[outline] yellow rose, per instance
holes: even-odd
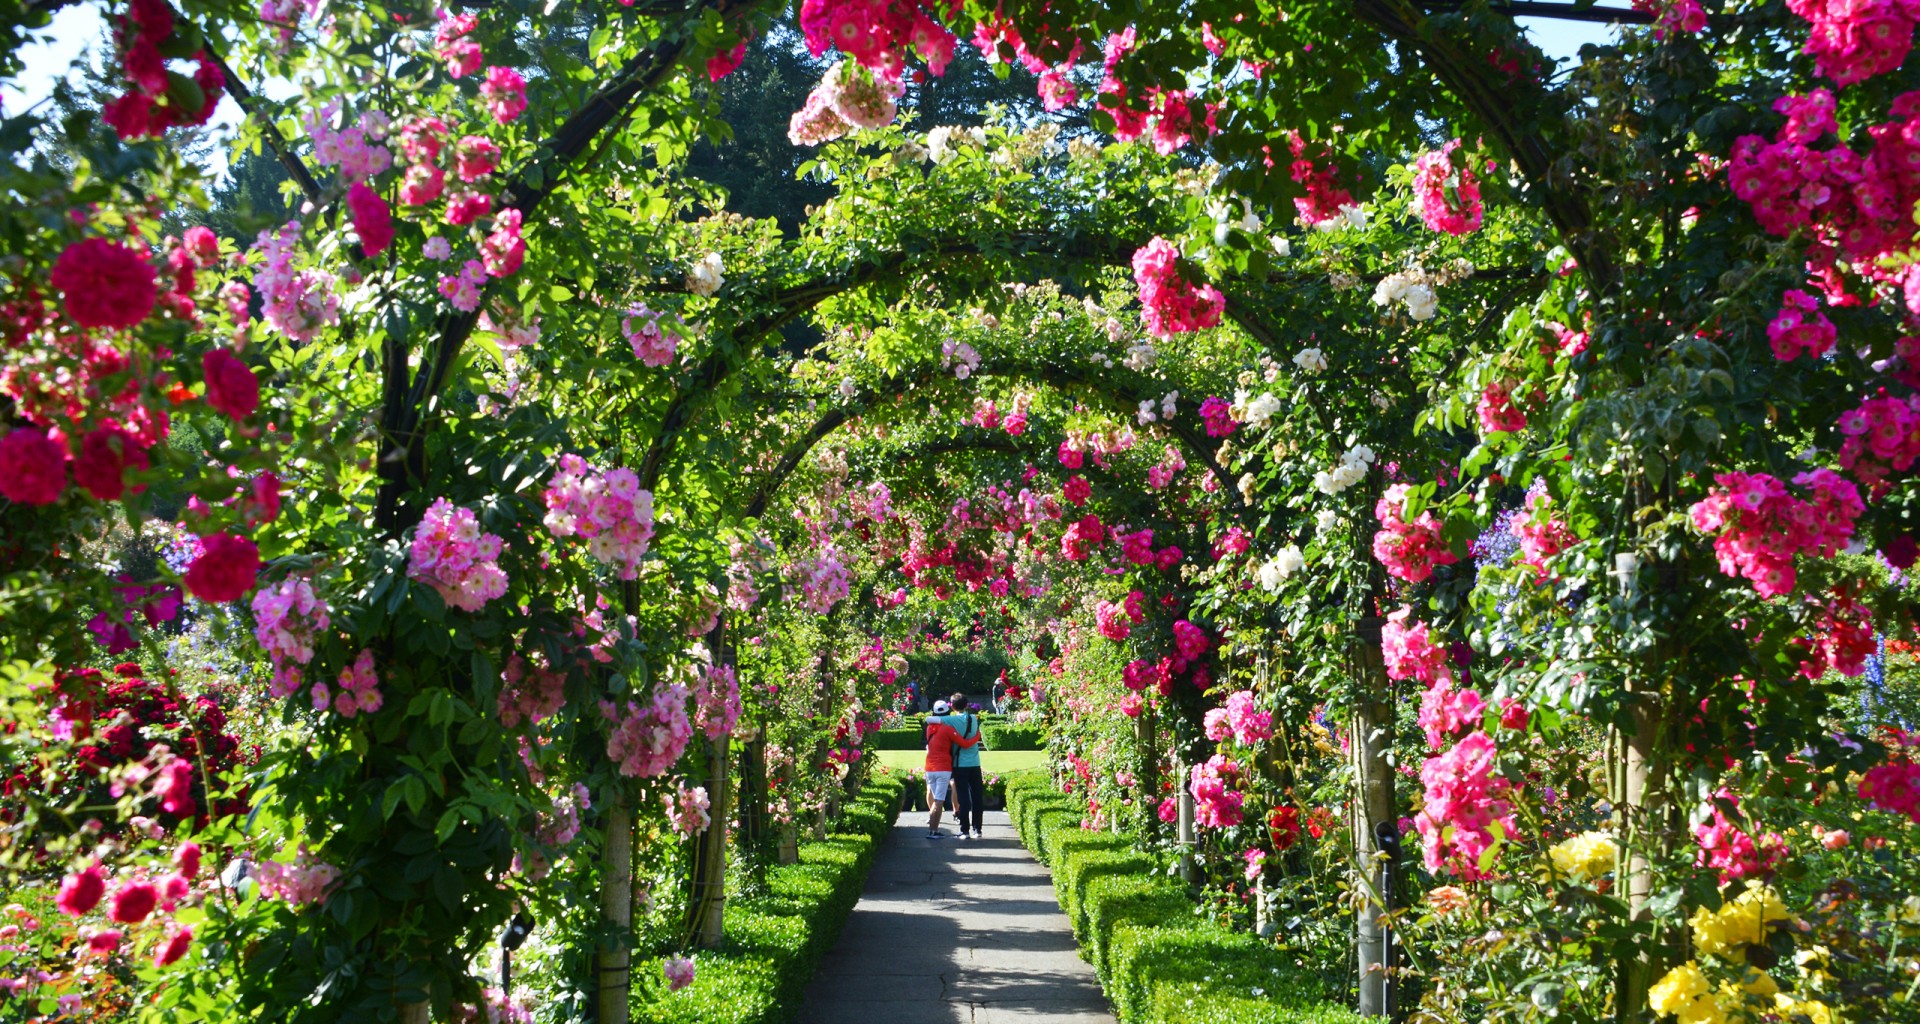
[[[1745,945],[1765,943],[1771,923],[1791,920],[1791,915],[1775,891],[1769,887],[1754,887],[1715,911],[1700,907],[1689,920],[1696,948],[1700,952],[1737,960],[1743,958]]]
[[[1591,881],[1613,871],[1618,861],[1618,848],[1611,836],[1604,832],[1592,831],[1568,839],[1552,847],[1548,851],[1556,872],[1579,882]]]
[[[1656,1013],[1676,1015],[1684,1021],[1690,1021],[1698,1005],[1704,1002],[1711,1005],[1710,995],[1712,990],[1708,980],[1696,962],[1690,961],[1674,968],[1653,985],[1649,992],[1649,1005]]]

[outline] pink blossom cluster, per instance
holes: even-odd
[[[1078,98],[1077,89],[1069,75],[1084,51],[1083,41],[1076,37],[1069,48],[1061,41],[1041,38],[1041,49],[1056,52],[1064,51],[1057,64],[1034,52],[1012,21],[997,10],[994,14],[977,22],[972,41],[989,63],[998,62],[1002,46],[1011,49],[1017,62],[1038,79],[1038,94],[1042,99],[1044,109],[1050,112],[1061,110],[1073,104]]]
[[[662,794],[662,799],[669,822],[677,831],[689,836],[705,831],[711,821],[709,812],[710,802],[706,787],[687,787],[683,782],[675,781],[676,792]]]
[[[408,578],[431,585],[449,606],[470,612],[478,612],[489,601],[506,594],[507,576],[496,562],[502,551],[502,538],[482,531],[474,513],[441,497],[430,506],[417,529],[410,551]]]
[[[1084,505],[1091,497],[1092,491],[1090,482],[1084,477],[1078,474],[1073,474],[1062,485],[1061,497],[1065,502],[1076,507]]]
[[[342,874],[339,868],[316,859],[303,842],[292,862],[266,861],[253,865],[251,872],[265,898],[279,898],[295,909],[325,903],[329,890]]]
[[[942,75],[952,57],[958,40],[934,18],[942,7],[926,0],[802,0],[799,19],[810,53],[817,59],[830,47],[838,48],[875,75],[895,83],[901,80],[908,48],[916,50],[934,76]]]
[[[1774,354],[1781,362],[1791,361],[1804,353],[1816,358],[1824,356],[1834,348],[1838,331],[1828,318],[1819,311],[1820,300],[1810,293],[1796,289],[1784,292],[1781,310],[1767,328],[1767,334]]]
[[[1565,523],[1554,517],[1551,497],[1543,490],[1536,489],[1529,492],[1526,499],[1523,514],[1514,516],[1509,525],[1509,532],[1518,539],[1521,562],[1533,569],[1538,577],[1545,578],[1547,561],[1563,552],[1577,541]]]
[[[1250,690],[1240,690],[1228,696],[1225,706],[1208,711],[1204,719],[1206,735],[1217,743],[1231,737],[1239,744],[1250,747],[1273,736],[1271,712],[1260,709],[1255,695]]]
[[[857,128],[880,128],[892,123],[898,115],[897,101],[905,89],[900,81],[875,74],[859,64],[849,61],[835,65],[809,94],[802,106],[790,119],[788,138],[795,145],[817,145],[843,137]]]
[[[1171,692],[1170,661],[1164,661],[1158,664],[1142,659],[1135,659],[1122,668],[1122,681],[1124,686],[1131,691],[1141,691],[1150,686],[1154,686],[1164,692]]]
[[[1876,808],[1907,817],[1920,826],[1920,764],[1907,760],[1898,760],[1875,766],[1864,773],[1858,791],[1860,798]],[[1902,741],[1911,742],[1913,738],[1900,733]]]
[[[1341,185],[1339,171],[1330,147],[1323,143],[1311,145],[1297,132],[1291,132],[1288,145],[1293,158],[1288,169],[1292,180],[1304,188],[1306,194],[1293,200],[1299,216],[1311,225],[1329,224],[1343,218],[1345,209],[1354,205],[1354,196]]]
[[[1470,689],[1454,690],[1450,676],[1443,676],[1424,691],[1417,719],[1433,751],[1442,749],[1447,738],[1480,726],[1487,706],[1477,691]]]
[[[1406,496],[1411,488],[1408,483],[1394,484],[1376,504],[1375,514],[1382,526],[1373,539],[1372,551],[1376,559],[1385,566],[1389,574],[1412,583],[1423,582],[1430,578],[1435,568],[1456,563],[1459,559],[1446,546],[1441,534],[1441,524],[1430,511],[1424,511],[1410,523],[1403,518]]]
[[[322,329],[337,322],[340,302],[332,275],[319,269],[294,269],[294,261],[302,227],[299,221],[291,221],[275,232],[261,231],[254,247],[263,257],[261,267],[255,271],[252,283],[263,303],[263,316],[268,324],[292,340],[302,342],[313,340]]]
[[[1245,554],[1251,547],[1251,535],[1238,525],[1227,528],[1213,544],[1212,553],[1215,560],[1220,561],[1234,555]]]
[[[345,128],[335,127],[340,117],[341,103],[336,99],[302,118],[301,124],[312,141],[314,163],[324,167],[338,167],[342,178],[350,183],[361,182],[387,171],[393,163],[392,152],[380,142],[385,138],[389,124],[387,115],[375,110],[364,111],[356,122]]]
[[[624,467],[604,471],[572,453],[563,455],[542,496],[548,511],[542,522],[555,538],[577,537],[585,541],[589,556],[616,568],[620,580],[637,579],[639,566],[650,547],[654,532],[653,493],[640,488],[637,474]]]
[[[890,489],[885,482],[876,480],[867,487],[864,496],[856,499],[856,509],[868,518],[878,523],[885,523],[892,515],[892,497]]]
[[[703,668],[697,672],[694,693],[696,708],[693,722],[711,740],[717,741],[731,734],[740,716],[742,707],[740,690],[735,667],[731,665],[717,665]]]
[[[1175,622],[1173,626],[1173,634],[1178,657],[1191,661],[1202,657],[1211,649],[1211,641],[1204,629],[1189,621],[1183,619]]]
[[[480,1012],[485,1024],[534,1024],[535,1018],[530,996],[513,997],[507,992],[495,986],[486,986],[481,992]]]
[[[254,635],[271,662],[273,678],[268,692],[275,697],[289,696],[301,689],[301,667],[313,660],[315,643],[330,625],[329,606],[314,591],[310,580],[304,577],[289,577],[258,589],[251,602],[255,620]]]
[[[433,40],[434,55],[446,65],[449,76],[458,79],[478,70],[483,62],[483,53],[479,42],[471,37],[478,25],[477,16],[471,13],[452,14],[443,8],[436,12],[437,23]]]
[[[1763,230],[1782,237],[1809,227],[1816,242],[1808,257],[1815,267],[1830,266],[1838,253],[1868,276],[1888,279],[1904,274],[1911,283],[1911,271],[1880,269],[1885,258],[1911,248],[1916,231],[1908,212],[1920,197],[1920,92],[1904,93],[1889,107],[1890,122],[1867,126],[1865,133],[1873,145],[1863,154],[1837,142],[1825,150],[1811,145],[1834,128],[1832,96],[1820,89],[1803,97],[1783,97],[1776,107],[1789,117],[1772,142],[1756,135],[1736,139],[1728,165],[1728,180],[1733,193],[1748,204]],[[1920,295],[1908,294],[1909,309],[1920,303]]]
[[[677,991],[686,987],[694,981],[696,973],[695,961],[691,957],[685,958],[674,957],[666,960],[663,965],[663,975],[667,982],[669,992]]]
[[[507,67],[489,66],[486,70],[485,80],[481,85],[479,91],[483,104],[498,124],[506,124],[518,118],[529,106],[525,95],[526,81],[517,71]]]
[[[1730,472],[1716,475],[1716,486],[1689,510],[1693,524],[1699,532],[1716,535],[1714,545],[1720,568],[1725,575],[1747,578],[1762,597],[1773,597],[1792,591],[1796,580],[1794,556],[1807,551],[1828,558],[1845,546],[1854,533],[1854,521],[1865,509],[1855,485],[1831,470],[1821,469],[1797,475],[1792,482],[1813,491],[1808,501],[1794,497],[1780,480],[1765,473]]]
[[[1225,306],[1225,297],[1210,284],[1196,287],[1180,275],[1178,264],[1180,250],[1164,238],[1155,236],[1148,244],[1135,252],[1132,262],[1134,277],[1144,309],[1143,320],[1148,333],[1158,337],[1207,329],[1218,325]]]
[[[1920,3],[1915,0],[1788,0],[1787,8],[1810,23],[1811,30],[1803,51],[1815,57],[1816,72],[1843,86],[1898,69],[1911,49],[1916,22],[1920,20]]]
[[[362,649],[352,663],[342,669],[337,679],[337,690],[330,695],[326,684],[315,682],[312,695],[314,710],[324,710],[330,703],[335,713],[350,719],[361,713],[373,714],[383,706],[383,697],[378,687],[378,677],[374,669],[374,658],[371,649]]]
[[[1179,449],[1172,445],[1166,445],[1163,460],[1148,470],[1148,485],[1154,489],[1164,488],[1171,484],[1178,472],[1187,468],[1187,464]]]
[[[679,758],[691,740],[694,730],[687,713],[688,688],[679,682],[660,686],[646,708],[628,700],[623,711],[611,701],[602,701],[600,707],[603,717],[612,724],[608,740],[608,758],[617,763],[621,772],[628,777],[645,778],[664,774]]]
[[[522,212],[516,208],[509,207],[501,210],[494,216],[492,229],[479,245],[483,267],[489,276],[501,278],[513,276],[522,266],[526,251],[526,244],[521,234]]]
[[[1452,679],[1447,650],[1430,639],[1430,627],[1426,622],[1410,619],[1412,607],[1404,606],[1388,616],[1382,626],[1382,646],[1385,669],[1390,679],[1417,680],[1427,685]]]
[[[1237,825],[1243,820],[1244,794],[1234,788],[1239,781],[1241,769],[1237,763],[1221,754],[1215,754],[1205,763],[1196,765],[1191,769],[1188,788],[1195,801],[1195,823],[1203,827],[1225,828]]]
[[[1856,678],[1864,673],[1867,659],[1878,653],[1879,645],[1871,610],[1849,593],[1835,591],[1822,606],[1813,635],[1799,642],[1807,654],[1798,667],[1805,678],[1818,679],[1830,671]]]
[[[1061,556],[1071,561],[1081,561],[1088,557],[1088,548],[1100,546],[1104,542],[1106,530],[1096,515],[1088,515],[1070,525],[1062,534],[1060,545]]]
[[[1698,849],[1696,857],[1696,865],[1718,870],[1722,884],[1740,879],[1770,876],[1788,852],[1787,844],[1779,834],[1770,831],[1754,837],[1729,819],[1721,803],[1738,803],[1730,792],[1723,789],[1717,794],[1711,822],[1693,826]]]
[[[1423,222],[1428,229],[1455,235],[1462,235],[1476,231],[1482,222],[1483,208],[1478,178],[1465,160],[1456,168],[1453,155],[1463,144],[1456,137],[1440,149],[1427,152],[1415,161],[1412,185]]]
[[[1707,25],[1707,15],[1698,0],[1632,0],[1632,5],[1635,10],[1656,16],[1654,36],[1662,39],[1671,33],[1682,32],[1691,34],[1701,32]]]
[[[537,841],[543,845],[556,848],[567,846],[577,838],[581,829],[581,814],[591,809],[590,791],[586,785],[575,782],[569,794],[554,800],[551,812],[541,815],[541,823],[536,834]]]
[[[503,684],[496,700],[497,715],[502,725],[508,728],[518,727],[522,722],[536,725],[557,713],[564,706],[566,673],[547,664],[544,655],[536,652],[529,657],[513,654],[501,672]]]
[[[1168,155],[1186,146],[1196,134],[1209,134],[1214,130],[1216,112],[1211,104],[1200,104],[1202,119],[1195,123],[1195,104],[1188,91],[1155,85],[1147,87],[1137,96],[1133,96],[1117,72],[1118,65],[1136,47],[1136,31],[1130,26],[1108,38],[1104,57],[1105,73],[1098,90],[1097,107],[1115,121],[1114,137],[1123,142],[1133,141],[1151,130],[1154,149],[1163,155]]]
[[[1518,432],[1526,429],[1527,419],[1523,411],[1514,404],[1512,397],[1512,382],[1503,380],[1486,384],[1476,410],[1482,433],[1487,434],[1498,432]]]
[[[453,307],[464,312],[471,312],[479,308],[488,276],[485,264],[478,260],[470,259],[465,262],[457,275],[442,276],[437,289]]]
[[[1096,627],[1101,636],[1116,642],[1123,641],[1130,635],[1132,622],[1123,605],[1115,602],[1103,600],[1097,603],[1095,609]]]
[[[1519,834],[1509,797],[1512,786],[1494,771],[1498,747],[1485,733],[1474,731],[1444,753],[1426,761],[1420,772],[1424,788],[1423,807],[1415,819],[1415,828],[1423,838],[1424,863],[1430,872],[1451,871],[1455,876],[1471,881],[1489,876],[1482,866],[1482,858],[1503,840],[1511,840]]]
[[[813,614],[825,615],[850,593],[850,572],[841,560],[841,554],[837,546],[829,543],[820,547],[814,554],[796,561],[792,567],[792,577],[798,580],[801,588],[801,606]]]
[[[1218,396],[1210,396],[1199,406],[1199,413],[1203,420],[1207,437],[1226,437],[1232,435],[1238,424],[1231,413],[1231,403]]]
[[[1901,398],[1889,396],[1884,388],[1839,419],[1838,426],[1845,439],[1838,454],[1842,467],[1852,472],[1876,494],[1883,490],[1892,471],[1909,471],[1920,454],[1920,394]]]

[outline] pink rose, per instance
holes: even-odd
[[[142,252],[96,236],[68,245],[56,262],[51,274],[51,282],[64,296],[67,316],[82,328],[128,329],[147,319],[157,298],[156,270]]]
[[[197,598],[214,603],[223,603],[239,600],[254,584],[260,565],[258,550],[251,540],[223,533],[202,537],[202,553],[188,568],[182,580],[187,591]]]
[[[67,450],[38,427],[20,427],[0,438],[0,495],[14,502],[30,505],[48,505],[58,500],[66,484]]]
[[[256,411],[259,403],[259,384],[252,370],[228,349],[217,348],[209,351],[203,357],[203,370],[206,386],[206,400],[209,406],[237,420],[244,419]]]

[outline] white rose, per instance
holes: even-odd
[[[1157,421],[1157,415],[1155,411],[1155,402],[1151,399],[1143,399],[1139,404],[1137,415],[1137,420],[1139,424],[1143,425]]]
[[[1247,415],[1246,422],[1250,428],[1257,429],[1266,425],[1271,418],[1281,407],[1281,401],[1269,392],[1265,392],[1248,404],[1246,409]]]
[[[1332,510],[1322,510],[1316,514],[1316,526],[1321,531],[1330,530],[1337,526],[1340,520],[1338,513]]]
[[[1416,321],[1424,321],[1433,317],[1437,312],[1437,297],[1430,286],[1417,284],[1407,288],[1404,297],[1410,316]]]
[[[1318,347],[1303,349],[1293,357],[1293,362],[1302,370],[1309,373],[1316,373],[1326,370],[1328,363],[1323,352]]]
[[[1277,256],[1283,258],[1291,257],[1291,249],[1289,240],[1286,237],[1277,235],[1270,238],[1270,243]]]
[[[709,252],[692,266],[687,273],[686,282],[689,290],[700,297],[712,297],[724,283],[722,257],[716,252]]]

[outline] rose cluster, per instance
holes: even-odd
[[[1412,185],[1423,222],[1428,229],[1455,235],[1470,234],[1481,225],[1483,213],[1479,182],[1471,167],[1464,160],[1456,169],[1453,154],[1461,148],[1461,140],[1453,139],[1440,149],[1427,152],[1415,161]]]
[[[1802,551],[1829,557],[1844,547],[1854,534],[1854,521],[1865,509],[1855,485],[1831,470],[1821,469],[1795,475],[1793,482],[1812,491],[1811,499],[1803,500],[1792,495],[1781,480],[1764,473],[1728,472],[1715,476],[1716,486],[1689,510],[1693,525],[1700,532],[1715,535],[1714,547],[1723,574],[1749,579],[1762,597],[1775,597],[1793,590],[1796,578],[1793,560]]]
[[[1218,325],[1225,307],[1225,297],[1211,285],[1194,285],[1181,276],[1177,264],[1180,254],[1178,248],[1164,238],[1156,236],[1147,245],[1136,251],[1132,259],[1133,273],[1144,309],[1143,318],[1147,332],[1158,337],[1207,329]]]
[[[432,503],[419,525],[410,550],[408,578],[431,585],[450,606],[470,612],[480,611],[488,601],[505,595],[508,579],[497,563],[503,543],[499,536],[481,531],[475,513],[442,497]]]
[[[649,704],[643,707],[629,700],[623,709],[609,700],[600,702],[601,714],[612,726],[609,733],[607,755],[627,777],[644,778],[665,774],[679,758],[691,740],[694,731],[687,714],[688,690],[681,682],[660,686]]]
[[[577,537],[585,541],[588,553],[595,559],[615,567],[620,580],[636,580],[641,561],[649,549],[654,533],[653,494],[639,487],[639,478],[631,469],[600,470],[578,455],[564,454],[543,495],[548,511],[543,521],[551,535],[557,538]]]
[[[1391,575],[1413,583],[1425,582],[1437,567],[1453,564],[1459,560],[1446,546],[1441,534],[1441,524],[1430,511],[1424,511],[1410,522],[1402,517],[1410,484],[1400,483],[1390,488],[1376,504],[1375,514],[1382,526],[1373,539],[1372,550],[1375,558],[1383,564]]]

